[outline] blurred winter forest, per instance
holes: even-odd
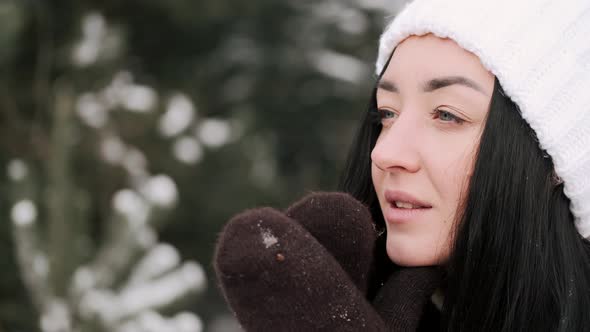
[[[0,0],[0,134],[1,192],[0,331],[122,331],[237,332],[237,327],[215,284],[211,261],[215,240],[224,223],[238,211],[264,204],[280,208],[311,190],[335,190],[358,121],[367,104],[374,77],[373,68],[379,34],[387,18],[397,11],[403,1],[373,0],[249,0]]]

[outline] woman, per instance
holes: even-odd
[[[372,220],[385,232],[376,241],[374,270],[367,278],[357,271],[371,268],[350,263],[367,260],[368,249],[359,247],[358,242],[372,242],[371,235],[339,244],[337,238],[351,238],[355,232],[344,225],[330,226],[345,218],[350,225],[365,217],[346,219],[350,212],[316,217],[327,211],[355,211],[328,199],[314,209],[313,199],[296,204],[282,216],[278,211],[260,210],[243,214],[229,223],[221,238],[216,259],[217,272],[227,298],[246,329],[265,329],[255,322],[271,321],[276,330],[297,330],[297,326],[319,330],[370,330],[529,331],[590,331],[590,189],[590,111],[588,107],[590,83],[590,3],[586,1],[532,1],[416,0],[401,12],[381,37],[377,69],[379,75],[372,101],[350,155],[342,189],[369,207]],[[227,257],[238,250],[227,244],[239,234],[256,234],[266,235],[277,262],[287,262],[286,257],[296,257],[287,268],[263,260],[264,252],[249,246],[239,258],[254,267],[247,282],[236,275],[247,275],[245,266],[230,268]],[[255,293],[257,298],[274,299],[271,305],[256,311],[243,302],[246,284],[267,290]],[[330,321],[330,308],[344,305],[356,322]],[[360,292],[351,291],[344,274],[348,274]],[[361,297],[374,298],[374,312]],[[366,253],[353,259],[345,250]],[[299,278],[296,273],[313,274],[314,279]],[[304,241],[314,256],[305,256]],[[444,271],[442,283],[436,277],[436,271]],[[273,282],[273,276],[280,276],[283,283]],[[239,278],[243,286],[233,285]]]

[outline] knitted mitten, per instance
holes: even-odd
[[[369,213],[364,206],[346,194],[320,194],[311,194],[288,209],[285,214],[270,208],[263,208],[246,211],[232,218],[223,230],[218,242],[214,259],[215,270],[225,298],[246,331],[360,331],[388,331],[390,326],[412,326],[412,324],[399,325],[398,320],[405,321],[407,314],[382,320],[379,315],[365,299],[364,292],[372,259],[375,235]],[[399,304],[393,298],[400,292],[415,292],[399,282],[406,279],[391,278],[377,298],[380,313],[398,312]],[[415,301],[409,294],[401,297]]]
[[[370,213],[364,205],[346,193],[319,193],[311,194],[301,199],[286,210],[286,215],[298,222],[333,255],[362,293],[366,293],[369,274],[373,261],[375,242],[377,236]]]

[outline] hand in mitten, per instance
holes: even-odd
[[[248,331],[297,331],[306,329],[314,331],[357,331],[361,329],[371,331],[386,331],[391,326],[409,326],[396,324],[397,318],[383,320],[365,299],[365,291],[373,254],[375,235],[369,213],[364,206],[349,196],[342,194],[313,194],[297,203],[287,210],[286,215],[273,209],[265,208],[247,211],[233,218],[226,226],[220,237],[215,257],[215,268],[225,296],[243,327]],[[399,278],[392,278],[386,285],[387,295],[378,296],[378,308],[383,308],[380,313],[397,313],[399,306],[389,299],[389,295],[395,296],[395,288],[399,288]],[[404,322],[406,312],[399,318]]]

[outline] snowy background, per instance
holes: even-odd
[[[0,331],[228,332],[239,331],[214,282],[211,260],[215,240],[223,224],[238,211],[258,205],[282,206],[311,190],[335,190],[356,125],[367,104],[374,77],[373,68],[379,34],[385,22],[401,7],[401,1],[373,0],[284,0],[280,1],[176,0],[8,0],[0,2],[0,144],[2,227],[0,231]]]

